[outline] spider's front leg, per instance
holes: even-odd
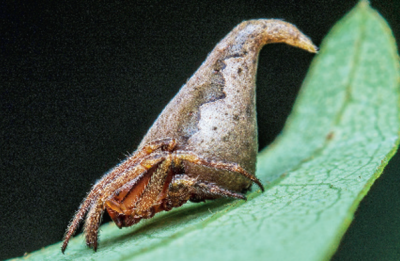
[[[103,177],[100,181],[95,184],[85,199],[80,206],[73,219],[70,223],[67,229],[61,251],[64,253],[70,239],[76,231],[80,223],[91,208],[96,199],[101,195],[105,187],[113,181],[128,171],[133,168],[144,158],[152,153],[157,150],[167,151],[171,151],[175,148],[176,144],[176,139],[164,139],[160,140],[157,140],[149,143],[144,146],[134,154],[122,163],[116,167],[109,173]]]
[[[163,162],[150,172],[146,173],[147,179],[143,178],[140,182],[133,187],[128,189],[129,191],[125,193],[125,191],[114,197],[106,201],[106,209],[110,216],[119,228],[130,226],[139,222],[143,218],[151,218],[156,213],[165,209],[159,207],[161,199],[166,198],[168,187],[172,179],[173,173],[171,166],[171,159],[168,154]]]
[[[102,216],[106,207],[114,206],[108,202],[115,202],[115,198],[118,198],[120,193],[125,193],[128,197],[128,201],[134,205],[132,206],[128,205],[124,208],[129,209],[137,205],[137,200],[141,199],[143,201],[149,200],[144,195],[149,185],[154,179],[154,173],[158,173],[159,166],[162,165],[168,164],[168,156],[169,152],[152,153],[143,159],[134,167],[128,170],[110,183],[103,189],[101,194],[92,205],[87,215],[85,222],[84,230],[85,232],[87,245],[95,250],[97,249],[98,231]],[[120,210],[123,208],[114,208],[113,211],[124,215],[124,211]],[[139,218],[147,218],[143,213],[139,213]],[[123,204],[117,205],[117,207],[123,206],[128,202]],[[133,195],[137,196],[133,198],[128,195]]]

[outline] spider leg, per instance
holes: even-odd
[[[239,164],[235,163],[227,163],[220,161],[215,161],[206,159],[201,157],[194,153],[186,151],[176,151],[171,154],[174,158],[176,160],[182,160],[190,162],[197,165],[201,165],[218,169],[226,170],[230,171],[235,172],[249,179],[258,185],[263,192],[264,188],[260,181],[256,177],[252,175],[242,168]]]
[[[73,219],[70,223],[67,229],[64,237],[64,241],[61,249],[63,254],[64,253],[70,239],[75,233],[80,223],[83,219],[89,210],[91,206],[98,196],[104,187],[119,176],[126,172],[130,168],[137,165],[140,160],[157,150],[160,149],[168,151],[172,151],[176,145],[176,139],[164,139],[160,140],[154,141],[148,144],[129,158],[116,167],[99,181],[95,184],[85,199],[81,204]]]
[[[213,199],[222,197],[226,197],[242,199],[246,200],[246,198],[243,194],[227,190],[217,185],[210,182],[202,181],[190,177],[184,174],[175,175],[169,187],[169,191],[167,200],[166,205],[166,209],[170,209],[174,207],[178,207],[190,200],[194,202],[198,202],[203,201],[206,199]]]
[[[162,152],[158,153],[154,153],[148,156],[143,159],[133,168],[127,171],[112,181],[101,191],[100,195],[92,205],[86,219],[85,226],[85,232],[87,245],[95,250],[97,246],[98,230],[102,215],[106,206],[106,202],[114,195],[120,191],[122,191],[130,187],[133,187],[146,174],[148,170],[164,161],[167,157],[169,152]]]
[[[203,181],[199,181],[194,184],[194,188],[198,191],[195,195],[190,198],[190,200],[195,202],[209,197],[213,198],[218,197],[226,197],[247,200],[247,199],[243,194],[231,191],[223,188],[215,184]],[[202,194],[200,199],[197,195],[200,195],[198,194]]]
[[[171,168],[171,163],[172,161],[169,155],[159,166],[155,172],[152,176],[145,190],[141,196],[135,207],[135,215],[145,218],[149,218],[153,216],[156,212],[155,207],[154,207],[157,203],[165,187],[165,183],[167,182],[168,178],[173,175]]]
[[[102,193],[91,205],[85,221],[84,227],[84,231],[86,238],[86,243],[89,247],[93,247],[96,252],[97,249],[97,245],[98,231],[101,220],[104,210],[105,204],[104,206],[105,199],[104,201],[105,195],[104,197]],[[140,165],[137,165],[136,167],[127,172],[130,176],[134,176],[133,181],[136,182],[143,177],[147,170]],[[123,176],[128,176],[124,174],[120,176],[115,180],[108,184],[105,189],[107,192],[107,196],[112,195],[112,190],[117,190],[119,184],[118,180]],[[134,186],[135,182],[131,185]]]
[[[103,213],[104,212],[102,206],[98,204],[93,204],[95,205],[92,205],[87,215],[87,219],[85,220],[84,231],[84,232],[86,236],[86,242],[87,246],[92,247],[96,252],[98,243],[97,244],[98,233],[99,227]]]
[[[99,202],[104,202],[114,195],[129,187],[132,187],[148,170],[164,161],[168,158],[169,152],[160,152],[158,153],[154,153],[144,158],[134,167],[123,173],[115,179],[107,184],[103,190],[102,190],[100,195],[97,200]]]
[[[106,208],[112,218],[119,228],[131,225],[138,222],[141,218],[150,218],[156,213],[162,210],[158,208],[159,202],[166,197],[169,183],[171,182],[173,173],[170,167],[171,165],[171,161],[170,157],[168,157],[154,169],[146,173],[146,177],[139,181],[138,184],[125,194],[123,198],[111,198],[106,201]]]

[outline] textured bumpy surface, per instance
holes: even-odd
[[[395,44],[389,28],[383,19],[363,1],[349,14],[335,26],[322,45],[320,53],[313,63],[294,109],[281,136],[258,157],[257,176],[264,181],[272,181],[265,193],[251,192],[247,202],[239,201],[230,202],[224,201],[187,205],[121,231],[112,223],[102,227],[102,246],[96,254],[84,245],[82,236],[72,240],[68,251],[64,257],[60,252],[60,243],[28,255],[26,260],[252,260],[328,260],[337,247],[340,239],[350,223],[357,205],[386,165],[398,146],[399,120],[399,78],[398,57]]]
[[[192,151],[207,158],[238,163],[250,173],[255,174],[256,158],[258,148],[255,97],[257,64],[259,52],[265,44],[283,42],[313,52],[317,51],[312,42],[293,25],[279,20],[272,20],[261,19],[246,21],[240,24],[221,41],[208,56],[206,60],[163,111],[141,143],[140,148],[153,140],[169,138],[177,139],[177,149]],[[221,185],[225,188],[236,191],[240,191],[249,187],[252,183],[243,177],[233,173],[187,164],[186,173]]]

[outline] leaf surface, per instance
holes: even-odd
[[[257,176],[265,183],[270,182],[265,193],[257,191],[248,194],[248,202],[223,200],[200,204],[188,204],[178,209],[158,215],[135,226],[120,230],[112,223],[101,226],[100,248],[96,253],[86,247],[82,236],[78,236],[71,241],[65,255],[61,254],[59,243],[27,255],[24,259],[32,260],[208,260],[326,260],[332,256],[351,221],[359,203],[397,149],[399,140],[399,74],[397,50],[391,31],[382,17],[363,0],[334,27],[324,41],[320,51],[312,65],[293,110],[282,133],[275,142],[259,154]]]

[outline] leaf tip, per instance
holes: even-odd
[[[366,10],[371,9],[370,1],[368,0],[360,0],[358,4],[355,7],[355,9],[359,9]]]

